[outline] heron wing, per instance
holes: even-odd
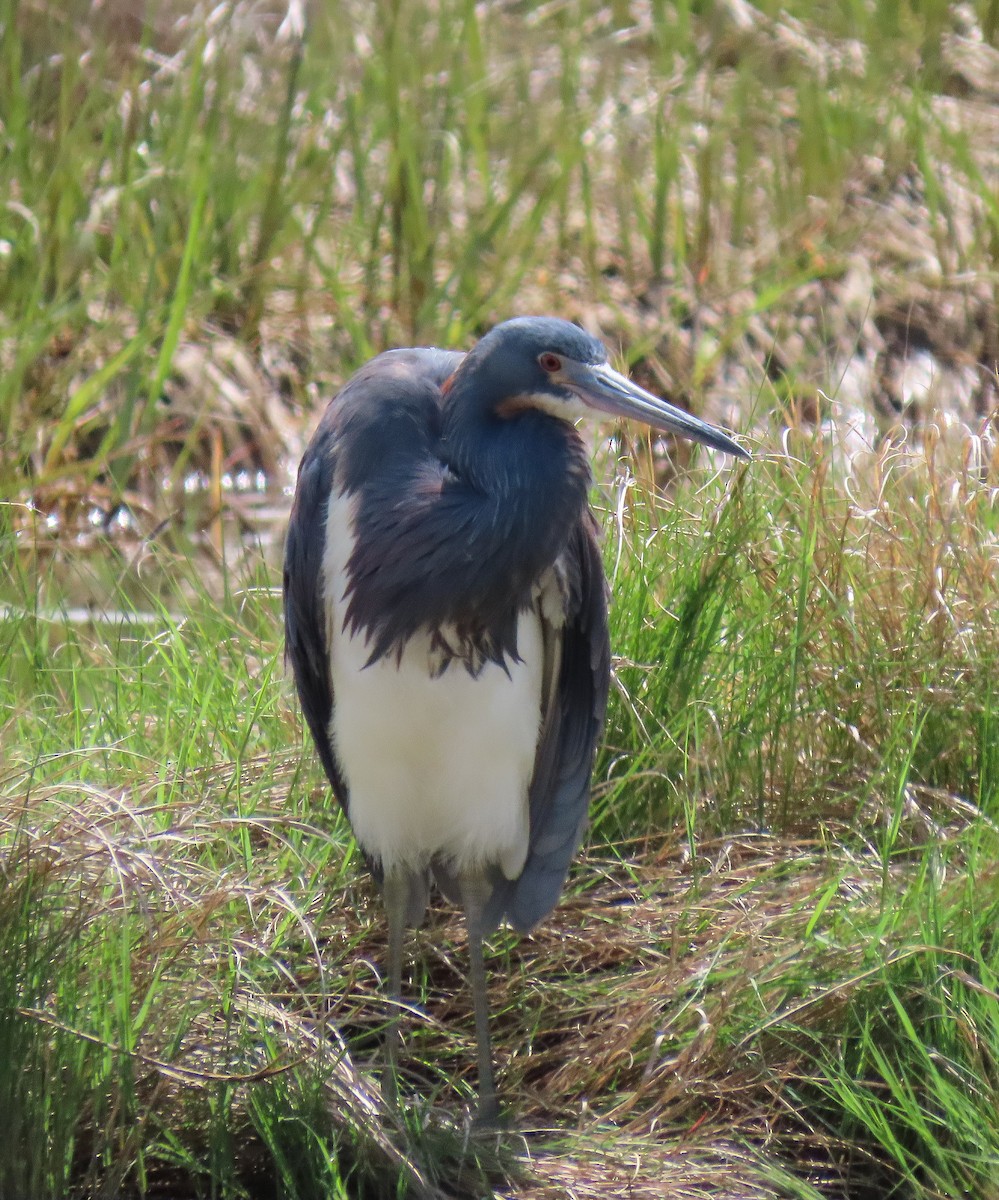
[[[495,926],[505,916],[518,931],[528,932],[556,906],[586,825],[594,754],[603,729],[609,686],[610,657],[606,588],[595,521],[588,510],[575,528],[567,548],[555,566],[561,594],[561,612],[554,616],[541,604],[545,657],[542,726],[529,796],[530,838],[527,860],[520,876],[512,881],[495,879],[493,895],[485,913],[487,924]]]
[[[331,743],[329,732],[334,700],[331,682],[323,574],[327,513],[336,465],[336,440],[332,423],[324,419],[302,460],[286,539],[283,579],[286,658],[293,671],[300,703],[326,774],[338,801],[348,810],[347,789]]]
[[[324,572],[329,501],[334,488],[354,490],[391,446],[380,398],[389,399],[398,413],[408,415],[413,430],[436,420],[436,399],[441,385],[462,359],[461,354],[431,349],[393,350],[378,356],[359,371],[328,405],[301,462],[286,541],[283,578],[286,655],[294,675],[301,706],[327,776],[337,798],[349,815],[348,788],[330,738],[330,724],[335,701],[331,680]],[[353,452],[349,464],[341,460],[340,446],[348,429]],[[405,418],[399,428],[406,429]]]

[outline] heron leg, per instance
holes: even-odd
[[[468,931],[470,976],[476,1030],[479,1079],[479,1106],[476,1122],[480,1125],[494,1125],[498,1120],[499,1112],[492,1061],[487,984],[483,952],[484,908],[491,891],[490,885],[484,876],[462,876],[459,882]]]
[[[388,994],[392,1009],[386,1030],[384,1047],[385,1071],[383,1082],[383,1093],[387,1102],[393,1107],[397,1107],[398,1097],[397,1074],[399,1054],[402,993],[402,954],[410,892],[409,880],[404,872],[394,871],[386,874],[383,886],[383,896],[388,922]]]

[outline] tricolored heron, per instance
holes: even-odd
[[[630,418],[745,459],[747,453],[727,435],[635,385],[608,365],[605,346],[573,324],[555,318],[517,318],[496,326],[466,354],[434,349],[399,349],[382,353],[358,371],[327,407],[300,465],[286,548],[284,575],[286,645],[303,711],[327,776],[384,895],[389,927],[389,990],[399,1010],[404,928],[422,920],[432,881],[466,912],[478,1055],[480,1120],[489,1122],[498,1112],[490,1048],[482,939],[505,919],[518,931],[527,932],[554,909],[585,826],[594,753],[603,726],[610,672],[606,585],[588,492],[592,483],[588,454],[573,422],[591,411]],[[392,1096],[398,1024],[394,1016],[387,1041],[388,1081]]]

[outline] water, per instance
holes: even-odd
[[[43,620],[80,625],[157,625],[169,613],[182,614],[184,596],[198,589],[219,597],[250,579],[256,585],[279,587],[284,534],[291,503],[293,472],[275,482],[263,470],[223,472],[216,485],[203,471],[191,471],[175,489],[162,480],[158,503],[129,494],[117,505],[105,497],[83,498],[76,490],[49,491],[33,501],[7,507],[8,527],[0,526],[0,545],[9,535],[15,548],[0,576],[0,620],[30,611]]]

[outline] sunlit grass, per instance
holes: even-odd
[[[505,1089],[522,1121],[578,1121],[581,1106],[627,1130],[748,1129],[782,1089],[798,1098],[793,1119],[768,1116],[790,1171],[797,1137],[855,1139],[867,1175],[925,1181],[915,1195],[954,1195],[990,1170],[996,1016],[990,929],[993,918],[994,692],[999,641],[979,605],[996,557],[987,540],[994,480],[883,451],[852,476],[848,501],[821,440],[803,439],[797,458],[775,453],[713,476],[696,469],[664,499],[631,484],[605,547],[614,593],[615,688],[589,844],[559,916],[526,945],[498,938],[494,990],[496,1036]],[[421,1174],[456,1170],[462,1155],[418,1131],[395,1129],[378,1096],[378,1031],[387,1016],[376,970],[384,953],[381,915],[348,842],[302,734],[281,665],[279,601],[259,560],[200,575],[167,551],[108,589],[108,610],[142,615],[138,624],[39,613],[26,587],[51,597],[45,569],[20,575],[4,625],[4,742],[9,891],[4,911],[6,1031],[18,1069],[3,1078],[26,1129],[46,1129],[35,1154],[6,1169],[49,1196],[86,1176],[147,1187],[176,1171],[226,1195],[242,1195],[247,1170],[265,1171],[288,1196],[343,1185],[344,1171],[398,1172],[397,1145]],[[438,919],[415,937],[409,993],[429,1014],[410,1018],[404,1084],[418,1113],[458,1112],[473,1097],[473,1045],[460,923]],[[53,1079],[73,1061],[77,1113],[48,1115]],[[963,532],[951,529],[957,496]]]

